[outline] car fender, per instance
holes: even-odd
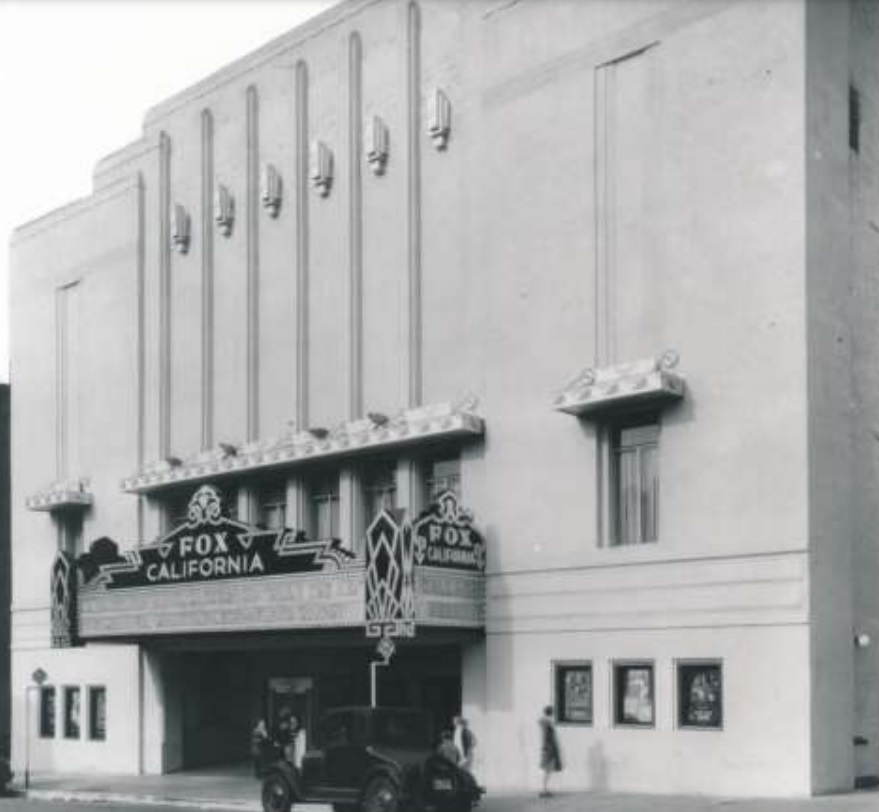
[[[360,786],[361,796],[372,780],[379,776],[386,777],[395,783],[400,788],[402,796],[408,796],[409,790],[404,779],[404,772],[399,764],[368,747],[367,751],[374,761],[364,773]]]

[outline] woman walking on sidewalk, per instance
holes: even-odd
[[[562,770],[562,763],[556,730],[553,721],[553,710],[552,706],[546,706],[543,711],[543,715],[538,722],[541,732],[540,766],[543,773],[543,788],[538,797],[546,798],[552,795],[549,789],[549,781],[551,774]]]

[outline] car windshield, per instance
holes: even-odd
[[[416,711],[394,711],[376,712],[373,718],[373,739],[376,744],[397,747],[411,747],[426,748],[430,747],[431,742],[429,721],[427,716]]]

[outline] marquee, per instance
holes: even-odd
[[[381,628],[391,624],[476,628],[484,626],[484,592],[485,542],[453,493],[445,493],[413,522],[383,510],[370,526],[361,556],[343,547],[339,539],[313,540],[291,528],[267,530],[224,516],[219,490],[211,485],[201,485],[190,500],[186,520],[156,542],[123,550],[111,538],[98,538],[76,560],[61,552],[53,563],[52,586],[53,646],[75,645],[83,640],[183,633],[322,628]]]

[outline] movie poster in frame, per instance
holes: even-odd
[[[556,719],[560,724],[589,725],[593,724],[593,675],[591,662],[586,661],[558,662],[554,664],[554,690]]]
[[[722,664],[717,661],[684,661],[677,664],[678,724],[679,728],[721,729],[723,721],[723,695]]]
[[[614,718],[615,724],[622,726],[633,726],[650,727],[654,725],[655,715],[654,672],[653,664],[649,662],[618,663],[614,667],[614,679],[615,697]]]

